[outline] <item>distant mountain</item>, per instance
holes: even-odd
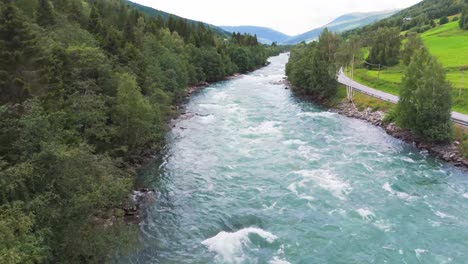
[[[246,33],[252,35],[257,35],[258,40],[263,43],[267,44],[271,44],[273,42],[277,42],[279,43],[284,41],[290,38],[290,36],[270,28],[253,26],[219,26],[224,30],[230,32],[235,32]]]
[[[179,16],[162,11],[146,6],[133,2],[129,0],[125,0],[129,5],[150,16],[160,16],[165,20],[166,20],[171,16],[178,18],[182,18],[186,20],[190,21],[193,23],[201,23],[210,28],[221,35],[227,35],[231,32],[228,32],[216,26],[202,22],[184,18]]]
[[[284,44],[296,44],[304,41],[308,42],[317,39],[325,27],[334,32],[338,32],[338,33],[362,27],[368,25],[385,18],[389,17],[398,12],[398,10],[390,10],[386,11],[375,12],[361,13],[353,13],[342,15],[326,25],[296,36],[294,36],[281,43]]]

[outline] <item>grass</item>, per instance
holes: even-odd
[[[421,34],[423,41],[428,48],[432,55],[434,55],[445,68],[447,72],[447,80],[451,82],[453,87],[453,110],[462,113],[468,114],[468,31],[459,29],[458,26],[458,21],[438,26]],[[400,85],[405,69],[404,65],[400,64],[392,67],[386,68],[379,73],[377,70],[355,69],[354,79],[359,82],[369,86],[394,95],[399,95]],[[466,68],[463,79],[461,68]]]
[[[451,22],[441,26],[436,27],[428,31],[421,34],[424,43],[428,48],[431,54],[437,57],[440,63],[447,68],[455,68],[466,65],[468,64],[468,30],[461,30],[458,26],[458,21],[454,22]]]
[[[395,105],[367,95],[360,93],[355,91],[354,95],[353,96],[353,102],[360,112],[361,111],[369,107],[374,111],[380,110],[383,111],[387,111],[395,107]],[[342,85],[340,85],[338,91],[336,98],[337,98],[337,102],[341,102],[345,100],[346,100],[346,88]]]

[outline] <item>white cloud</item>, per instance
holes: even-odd
[[[290,0],[286,1],[264,0],[238,0],[234,1],[218,0],[132,0],[132,1],[183,17],[201,21],[216,25],[229,25],[233,26],[242,25],[250,25],[270,27],[291,35],[302,33],[316,27],[324,25],[340,15],[353,12],[365,12],[386,10],[400,8],[405,8],[415,4],[421,0],[327,0],[323,1],[305,0]]]

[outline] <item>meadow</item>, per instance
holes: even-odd
[[[453,110],[463,113],[468,114],[468,31],[461,30],[458,26],[458,21],[454,21],[434,28],[421,34],[421,38],[431,54],[436,57],[446,70],[447,76],[447,80],[450,81],[453,87]],[[375,70],[370,70],[363,68],[355,70],[354,79],[359,82],[391,94],[399,95],[400,83],[405,71],[405,66],[401,63],[395,66],[385,68],[381,71]]]

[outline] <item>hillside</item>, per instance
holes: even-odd
[[[183,19],[187,21],[191,22],[195,24],[201,23],[206,26],[212,29],[216,32],[222,35],[226,35],[229,33],[217,26],[198,21],[192,20],[185,18],[172,14],[146,6],[133,2],[129,0],[125,0],[129,5],[135,8],[145,14],[149,16],[158,17],[156,16],[161,16],[164,20],[168,20],[171,16],[175,18]]]
[[[114,263],[115,250],[132,244],[136,229],[126,226],[123,215],[135,214],[136,204],[126,199],[135,186],[135,167],[164,146],[165,133],[169,128],[167,121],[177,114],[176,108],[188,95],[188,87],[194,87],[202,83],[219,81],[235,73],[244,73],[266,65],[268,56],[280,53],[278,48],[261,44],[251,35],[221,36],[202,24],[170,16],[166,20],[149,9],[150,14],[141,12],[123,0],[2,0],[0,4],[0,239],[0,263]]]
[[[343,15],[339,17],[327,24],[323,26],[304,33],[290,38],[283,42],[285,44],[295,44],[299,43],[303,41],[310,41],[318,38],[318,37],[325,27],[334,32],[338,32],[338,33],[354,29],[368,25],[380,20],[388,17],[396,13],[398,10],[390,10],[386,11],[375,12],[361,13],[352,13]]]
[[[359,29],[354,30],[348,34],[370,32],[384,26],[391,27],[400,27],[402,31],[413,29],[416,31],[421,32],[431,28],[433,25],[431,21],[441,18],[443,16],[452,16],[461,13],[463,5],[463,0],[424,0],[417,4],[401,11],[389,17],[372,24]]]
[[[282,42],[291,37],[291,36],[287,35],[283,33],[270,28],[265,27],[249,26],[219,26],[224,30],[230,32],[236,32],[245,33],[253,35],[257,35],[258,40],[263,43],[267,44],[271,44],[273,42],[281,43]]]
[[[453,110],[468,114],[468,78],[464,77],[465,73],[459,69],[468,67],[468,31],[462,30],[458,27],[458,22],[451,22],[446,24],[437,26],[421,34],[420,35],[424,44],[429,50],[431,54],[435,56],[444,67],[447,73],[447,79],[451,82],[454,89],[453,94],[454,101]],[[379,73],[375,70],[360,69],[356,70],[354,77],[357,81],[378,89],[395,95],[399,95],[400,89],[400,85],[405,69],[404,65],[400,64],[395,66],[389,67]]]

